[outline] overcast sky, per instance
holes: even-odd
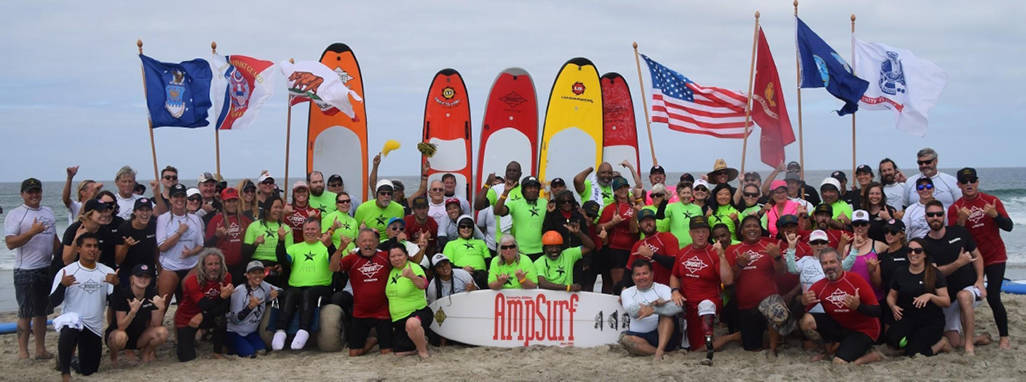
[[[145,109],[135,40],[141,37],[147,55],[166,62],[210,57],[210,41],[216,40],[221,54],[244,54],[272,60],[317,60],[327,44],[343,41],[353,48],[363,70],[372,154],[388,139],[398,139],[404,146],[383,162],[382,174],[415,174],[426,92],[435,72],[449,66],[461,72],[469,90],[476,151],[486,95],[496,75],[506,67],[524,67],[534,78],[543,122],[546,101],[557,70],[572,56],[592,59],[600,73],[618,71],[628,80],[634,98],[644,169],[651,165],[631,41],[638,41],[641,52],[701,84],[745,90],[748,82],[754,10],[758,9],[780,73],[789,112],[797,133],[793,7],[790,1],[669,2],[659,1],[478,1],[340,2],[268,2],[247,6],[237,2],[206,1],[169,3],[124,2],[9,1],[0,3],[0,49],[4,54],[0,79],[0,140],[5,156],[0,162],[0,181],[16,181],[32,175],[45,180],[63,180],[65,166],[81,164],[80,177],[110,180],[119,166],[127,164],[139,170],[141,180],[153,177]],[[1024,49],[1026,8],[1021,1],[965,2],[943,1],[804,1],[799,9],[801,18],[847,60],[850,55],[849,14],[857,14],[857,37],[904,48],[943,67],[950,78],[946,89],[931,113],[928,134],[922,138],[897,131],[889,110],[858,113],[858,159],[873,165],[887,155],[904,167],[913,167],[915,150],[930,145],[940,152],[942,166],[1021,166],[1026,112]],[[254,177],[264,168],[279,176],[284,171],[285,92],[278,90],[249,129],[221,133],[222,173],[229,178]],[[802,91],[806,162],[810,169],[851,169],[850,119],[834,115],[841,103],[819,88]],[[736,168],[740,163],[741,141],[671,132],[664,124],[652,124],[658,159],[669,171],[708,170],[719,156]],[[214,171],[214,134],[210,126],[197,129],[160,128],[155,131],[159,164],[177,166],[190,184],[201,171]],[[293,115],[291,176],[299,176],[305,169],[305,105]],[[749,141],[749,169],[770,170],[758,161],[758,138]],[[798,142],[787,148],[788,159],[798,159]]]

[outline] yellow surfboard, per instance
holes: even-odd
[[[568,185],[572,183],[573,177],[588,165],[588,158],[594,158],[591,165],[597,168],[602,161],[603,143],[603,107],[602,94],[598,71],[589,59],[578,57],[570,60],[563,65],[553,85],[548,102],[541,142],[538,179],[544,184],[555,178],[562,178]]]

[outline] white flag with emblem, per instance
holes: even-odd
[[[852,37],[854,49],[853,67],[857,76],[869,82],[869,86],[859,102],[859,110],[873,110],[890,109],[897,113],[896,127],[900,130],[920,136],[925,135],[928,123],[927,116],[930,109],[935,105],[947,82],[947,75],[940,67],[929,61],[917,57],[908,50],[892,47],[885,44],[865,42]]]
[[[286,79],[290,96],[290,106],[301,102],[310,101],[317,105],[321,111],[329,115],[340,111],[351,118],[355,118],[355,113],[352,106],[351,101],[362,102],[361,97],[357,93],[346,86],[341,76],[346,75],[344,71],[335,71],[318,62],[308,61],[301,61],[294,64],[287,61],[283,61],[278,64]]]

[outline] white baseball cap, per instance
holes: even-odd
[[[706,188],[711,190],[712,188],[708,182],[706,180],[702,179],[698,179],[694,182],[693,187],[703,186]]]
[[[810,243],[818,240],[829,241],[829,238],[825,231],[821,230],[814,230],[810,235],[808,240]]]
[[[186,192],[186,196],[189,197],[195,196],[197,195],[201,195],[201,192],[196,188],[189,188]]]
[[[852,222],[868,222],[870,221],[868,212],[865,210],[857,210],[853,212]]]
[[[436,266],[440,263],[444,261],[448,261],[451,262],[451,261],[447,256],[442,253],[436,253],[436,254],[432,256],[431,261],[432,266]]]
[[[826,177],[822,182],[820,186],[820,190],[824,186],[830,184],[828,185],[833,185],[836,190],[841,191],[840,182],[836,179],[832,177]]]
[[[390,180],[386,179],[382,179],[377,182],[375,187],[375,191],[380,191],[381,188],[386,186],[390,188],[390,189],[394,189],[394,185],[393,184]]]

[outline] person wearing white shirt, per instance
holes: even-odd
[[[134,193],[136,182],[136,173],[130,166],[124,166],[116,172],[115,183],[117,190],[115,194],[117,203],[119,207],[117,216],[125,220],[129,221],[136,199],[143,197]]]
[[[622,291],[620,296],[622,305],[631,318],[629,327],[620,341],[629,353],[637,355],[653,355],[655,360],[661,360],[665,350],[670,343],[671,337],[679,338],[675,333],[674,316],[681,311],[680,307],[673,303],[671,289],[666,285],[654,282],[651,263],[648,259],[641,259],[634,262],[631,266],[633,280],[635,285]]]
[[[428,284],[426,290],[428,303],[430,304],[439,299],[453,294],[476,290],[476,286],[470,273],[460,268],[453,268],[450,259],[442,253],[437,253],[432,258],[432,266],[434,270],[434,278]]]
[[[156,236],[159,253],[159,262],[162,269],[158,276],[158,293],[166,298],[170,293],[174,292],[177,300],[181,300],[181,282],[198,261],[197,255],[203,250],[204,238],[204,228],[202,220],[195,215],[187,212],[186,207],[186,187],[181,184],[176,184],[169,190],[170,210],[157,218],[156,227]]]
[[[906,188],[904,183],[906,180],[904,175],[897,167],[894,161],[889,158],[885,158],[880,161],[878,169],[883,190],[887,200],[887,204],[899,211],[903,211],[906,204],[905,199]]]
[[[906,234],[909,239],[920,238],[924,237],[930,230],[929,224],[927,222],[925,212],[925,204],[935,199],[934,194],[936,189],[931,178],[924,177],[918,178],[912,189],[916,190],[918,198],[915,203],[907,207],[902,218],[903,222],[906,227]],[[943,204],[946,209],[948,204]]]
[[[917,188],[917,181],[922,178],[931,179],[933,188],[933,197],[941,202],[945,207],[949,206],[962,197],[962,190],[958,187],[957,180],[951,175],[938,172],[937,168],[938,160],[937,152],[930,148],[923,148],[917,154],[917,162],[920,173],[908,178],[905,184],[905,197],[904,204],[911,206],[920,200],[919,194]]]

